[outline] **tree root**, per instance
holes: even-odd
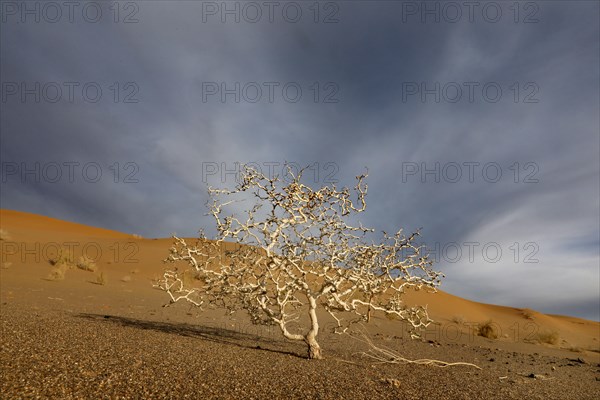
[[[388,348],[384,347],[376,346],[370,338],[362,331],[360,337],[346,333],[347,334],[354,339],[366,344],[369,346],[369,350],[359,353],[365,356],[374,359],[379,363],[398,364],[429,365],[442,368],[453,366],[467,366],[476,368],[480,370],[482,368],[472,363],[460,362],[448,362],[431,359],[424,359],[410,360],[401,356],[400,354]]]

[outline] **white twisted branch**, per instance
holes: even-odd
[[[319,328],[315,309],[321,305],[336,320],[339,333],[346,331],[350,324],[364,320],[371,310],[394,315],[411,324],[413,337],[430,323],[426,307],[406,307],[400,298],[407,288],[427,288],[434,291],[443,275],[431,269],[432,262],[413,244],[418,232],[406,237],[400,231],[393,235],[384,234],[381,243],[365,240],[374,229],[348,224],[348,215],[366,210],[367,185],[363,182],[367,174],[357,176],[354,202],[348,188],[338,189],[333,185],[314,190],[302,183],[302,171],[295,175],[288,169],[291,181],[287,183],[278,177],[268,177],[248,167],[243,172],[241,182],[234,190],[208,188],[212,200],[209,205],[218,233],[216,241],[207,241],[202,231],[197,245],[189,245],[184,239],[176,237],[166,262],[184,262],[194,272],[190,283],[170,270],[154,285],[170,294],[171,302],[185,300],[197,305],[205,304],[223,306],[232,312],[239,309],[245,309],[254,323],[278,325],[285,337],[292,340],[305,340],[316,358],[321,355],[316,338]],[[250,193],[257,203],[242,216],[226,214],[226,208]],[[303,310],[308,313],[310,323],[304,332],[290,332],[290,323],[298,320],[298,313]],[[228,238],[236,243],[234,250],[226,250]],[[340,313],[350,313],[358,316],[346,321]]]

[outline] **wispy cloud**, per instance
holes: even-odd
[[[295,24],[276,14],[271,24],[265,15],[257,23],[221,21],[220,15],[203,14],[202,2],[137,2],[136,23],[124,24],[105,18],[98,22],[21,23],[11,14],[1,26],[3,96],[13,83],[57,82],[63,89],[63,98],[55,103],[48,101],[52,87],[36,102],[33,95],[12,94],[2,101],[2,206],[150,236],[165,236],[173,232],[191,235],[212,222],[204,216],[207,184],[220,185],[222,168],[233,168],[235,162],[257,162],[265,168],[286,161],[312,166],[317,186],[332,177],[349,186],[354,176],[369,167],[369,209],[363,222],[384,230],[424,228],[423,237],[429,245],[457,243],[466,251],[465,243],[499,243],[503,251],[500,261],[488,262],[480,253],[472,263],[465,255],[455,263],[440,258],[440,266],[447,273],[446,290],[477,300],[532,307],[544,311],[599,318],[599,103],[598,2],[538,2],[537,23],[521,23],[532,10],[522,10],[517,23],[507,7],[498,23],[487,22],[479,13],[471,23],[465,15],[457,23],[422,21],[419,14],[408,14],[400,2],[335,2],[337,9],[321,9],[317,19],[303,2],[303,18]],[[35,169],[36,161],[42,169],[50,163],[63,165],[63,178],[54,184],[45,177],[6,175],[8,165]],[[102,99],[92,103],[81,90],[90,81],[102,88]],[[101,167],[102,178],[93,183],[92,169],[82,170],[90,162]],[[67,100],[65,82],[78,82],[73,101]],[[239,103],[230,92],[222,102],[220,89],[234,90],[239,82]],[[65,163],[76,162],[74,182],[68,181]],[[537,263],[523,263],[535,243]],[[217,84],[218,94],[206,94],[207,82]],[[302,88],[301,100],[291,101],[296,86]],[[338,23],[321,23],[327,15],[335,15]],[[220,170],[202,175],[208,164]],[[263,90],[257,102],[256,86]],[[497,168],[503,174],[495,183]],[[457,164],[462,176],[456,181]]]

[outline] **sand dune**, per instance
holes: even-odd
[[[5,280],[14,275],[24,274],[26,278],[44,276],[50,268],[48,259],[59,245],[72,246],[75,258],[85,253],[97,260],[98,268],[105,272],[109,286],[132,278],[132,270],[138,279],[129,285],[132,290],[140,290],[146,293],[151,289],[149,280],[161,274],[165,267],[162,261],[166,256],[171,242],[171,238],[153,239],[143,239],[133,235],[13,210],[0,210],[1,229],[9,233],[10,241],[3,240],[3,263],[13,263],[10,268],[1,270]],[[549,347],[578,348],[584,350],[597,350],[599,346],[600,323],[573,317],[542,314],[533,310],[480,303],[461,298],[440,290],[434,294],[423,291],[407,293],[406,303],[427,304],[432,318],[452,335],[459,328],[465,334],[470,333],[479,323],[490,320],[496,325],[500,341],[537,342],[540,334],[557,333],[559,342],[543,344]],[[73,276],[71,284],[82,283]],[[15,250],[14,243],[19,244]],[[96,249],[101,249],[100,255]],[[35,253],[36,245],[39,250]]]
[[[40,346],[21,343],[22,338],[37,334],[39,324],[54,327],[43,336],[51,345],[35,350],[36,354],[46,353],[50,364],[61,363],[65,356],[52,350],[66,345],[83,332],[93,338],[98,330],[108,338],[126,339],[124,328],[141,343],[160,343],[166,353],[178,352],[180,343],[197,346],[211,346],[194,338],[222,342],[234,348],[218,346],[212,349],[217,360],[243,354],[250,366],[254,348],[268,349],[269,355],[262,359],[267,365],[285,362],[291,368],[318,373],[317,364],[299,365],[295,358],[282,360],[277,356],[304,352],[269,328],[252,326],[244,315],[225,318],[217,309],[201,313],[184,305],[167,308],[160,307],[167,302],[166,294],[152,287],[152,280],[160,276],[165,268],[164,259],[172,242],[170,238],[145,239],[138,236],[17,211],[0,210],[1,246],[0,286],[3,330],[19,332],[17,337],[4,337],[0,365],[2,374],[10,374],[1,386],[14,394],[32,393],[63,397],[65,393],[79,393],[80,397],[93,397],[103,393],[100,385],[116,367],[112,362],[103,367],[104,375],[89,371],[98,381],[93,385],[82,383],[84,392],[56,392],[54,386],[33,384],[31,390],[18,389],[23,374],[38,379],[29,357],[40,358],[35,355],[23,356],[23,346]],[[471,398],[477,393],[502,393],[504,398],[594,398],[599,379],[594,380],[594,365],[600,365],[600,323],[567,316],[547,315],[531,310],[475,302],[441,291],[435,294],[419,291],[406,293],[406,303],[426,304],[434,322],[423,334],[423,341],[404,340],[402,323],[376,315],[366,327],[376,340],[399,349],[412,358],[425,357],[490,364],[481,377],[496,383],[483,382],[476,375],[457,372],[441,373],[425,368],[422,373],[429,378],[416,378],[414,367],[386,367],[385,374],[395,374],[421,388],[413,395],[405,388],[399,391],[367,370],[358,369],[353,373],[362,378],[348,381],[346,385],[354,387],[349,398],[361,398],[362,391],[383,398],[421,398],[416,394],[428,390],[434,398]],[[71,247],[75,261],[85,254],[95,261],[93,272],[76,268],[66,271],[62,279],[48,279],[53,267],[49,262],[59,249]],[[332,322],[323,314],[321,336],[327,353],[334,358],[356,359],[357,344],[326,332]],[[225,378],[212,375],[213,385],[191,384],[195,394],[202,393],[209,397],[236,397],[235,391],[229,392]],[[74,340],[78,345],[68,349],[75,355],[89,352],[90,369],[96,359],[113,347],[101,350],[95,342]],[[522,368],[527,365],[556,380],[545,380],[534,397],[528,384],[529,373]],[[312,377],[303,386],[319,381],[324,387],[305,396],[331,398],[331,382]],[[136,360],[162,356],[135,346],[122,348]],[[478,325],[490,320],[499,337],[492,339],[476,335]],[[236,363],[222,368],[240,373],[239,382],[256,372]],[[266,380],[263,389],[258,389],[249,381],[245,393],[255,393],[259,399],[271,392]],[[115,381],[112,394],[127,393],[131,387],[129,379]],[[149,374],[146,386],[155,385],[154,397],[171,397]],[[442,375],[447,385],[433,390],[426,385],[427,379],[437,379]],[[338,364],[325,364],[329,375],[344,379]],[[297,381],[291,380],[282,392],[298,390]],[[69,385],[71,375],[65,373],[61,385]],[[130,363],[124,360],[121,370],[127,371]],[[583,365],[575,374],[568,368]],[[192,358],[186,361],[190,368],[197,360]],[[373,378],[386,387],[373,386]],[[263,380],[269,378],[260,374],[254,378]],[[578,393],[570,391],[574,385],[578,387]],[[185,353],[179,357],[189,357],[192,353]],[[16,359],[20,368],[14,369]],[[218,385],[220,392],[212,392]],[[568,360],[581,360],[582,364]]]

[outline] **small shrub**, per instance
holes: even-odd
[[[64,263],[58,263],[60,264],[55,264],[55,267],[51,269],[50,273],[49,274],[46,279],[52,281],[61,281],[65,279],[65,277],[66,273],[69,268],[68,264]]]
[[[95,262],[91,259],[85,256],[81,256],[78,261],[77,264],[77,268],[81,269],[85,271],[95,272],[97,269]]]
[[[521,313],[523,317],[527,319],[532,320],[534,319],[534,311],[526,308],[526,309],[521,310]]]
[[[9,231],[3,230],[5,229],[0,229],[0,241],[10,241],[12,238],[8,232]]]
[[[75,266],[73,254],[69,251],[61,248],[55,258],[50,259],[49,262],[51,265],[56,266],[64,264],[65,265],[67,269],[71,269]]]
[[[496,339],[498,338],[498,334],[494,326],[496,324],[491,320],[487,321],[479,324],[478,328],[477,329],[477,335],[480,336],[490,339]]]
[[[543,332],[540,332],[536,335],[536,339],[539,343],[543,343],[553,345],[557,345],[560,341],[560,337],[558,332],[554,331],[547,331]]]
[[[464,324],[464,317],[461,315],[456,315],[451,318],[451,322],[456,323],[454,324],[460,325]]]
[[[64,249],[60,249],[58,253],[55,257],[50,259],[49,262],[53,267],[46,279],[52,281],[59,281],[64,280],[67,270],[72,269],[76,266],[73,260],[73,256],[72,252]]]
[[[100,271],[96,276],[96,280],[94,281],[92,281],[92,283],[100,285],[106,285],[107,281],[107,279],[105,273],[102,271]]]

